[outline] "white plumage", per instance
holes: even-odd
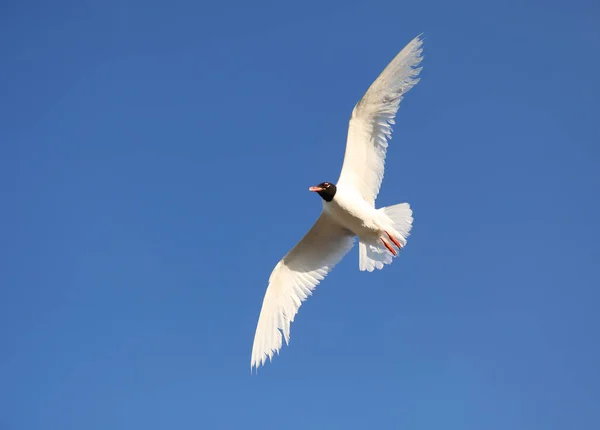
[[[407,203],[376,209],[375,202],[383,179],[385,158],[395,116],[404,95],[418,82],[419,66],[422,56],[422,41],[419,35],[409,43],[391,62],[374,82],[354,108],[350,121],[344,162],[337,186],[326,182],[310,189],[323,196],[323,211],[314,225],[299,243],[277,264],[270,277],[257,326],[252,351],[251,368],[260,366],[280,350],[284,338],[289,344],[290,326],[301,304],[339,261],[350,251],[357,235],[360,241],[359,258],[359,269],[369,271],[383,268],[385,264],[391,263],[398,250],[405,246],[412,224],[412,211]]]
[[[420,81],[417,76],[421,70],[418,66],[422,58],[422,40],[418,37],[410,42],[390,63],[373,83],[353,110],[350,121],[346,148],[342,171],[337,183],[338,187],[346,185],[351,186],[358,190],[366,201],[373,205],[378,194],[383,177],[386,153],[395,117],[404,94]]]
[[[293,320],[302,302],[310,295],[315,287],[344,256],[352,247],[354,243],[354,236],[332,220],[330,216],[324,212],[305,236],[277,265],[270,276],[268,289],[265,295],[256,331],[252,353],[252,366],[258,366],[264,363],[267,357],[271,358],[274,352],[279,350],[282,345],[282,334],[288,344],[290,335],[290,324]]]

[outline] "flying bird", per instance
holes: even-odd
[[[290,326],[302,303],[331,270],[352,249],[356,236],[359,241],[359,270],[370,272],[391,263],[405,245],[413,223],[412,210],[407,202],[377,209],[375,203],[383,178],[386,153],[396,114],[403,96],[419,81],[417,77],[421,69],[419,65],[422,59],[422,38],[418,35],[391,61],[353,109],[350,120],[343,166],[337,183],[323,182],[308,189],[321,195],[323,205],[322,212],[313,226],[295,247],[279,261],[270,276],[255,334],[251,357],[251,369],[259,367],[281,350],[283,338],[289,344]]]

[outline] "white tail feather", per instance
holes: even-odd
[[[408,202],[399,204],[379,209],[379,210],[385,214],[391,224],[389,233],[397,240],[401,243],[402,247],[406,246],[407,240],[413,223],[412,211]],[[393,256],[381,241],[374,243],[366,243],[361,240],[359,244],[359,269],[362,271],[372,271],[376,269],[382,269],[386,264],[390,264],[393,260]]]

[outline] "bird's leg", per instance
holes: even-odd
[[[397,255],[397,252],[382,238],[380,238],[380,239],[387,249],[395,256]]]
[[[398,240],[396,239],[386,231],[386,233],[390,240],[400,249],[402,248],[402,246]]]

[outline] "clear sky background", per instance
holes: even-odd
[[[469,430],[600,429],[600,250],[600,3],[596,1],[463,1],[217,2],[189,1],[17,2],[5,0],[0,9],[0,426],[1,430],[216,429],[220,428]],[[378,206],[410,201],[415,215],[413,234],[400,259],[379,273],[359,273],[357,247],[339,265],[299,311],[288,347],[256,375],[250,375],[250,348],[268,277],[275,264],[304,234],[322,210],[319,197],[307,191],[309,185],[338,179],[350,112],[365,90],[400,49],[422,31],[426,37],[423,78],[401,103]]]

